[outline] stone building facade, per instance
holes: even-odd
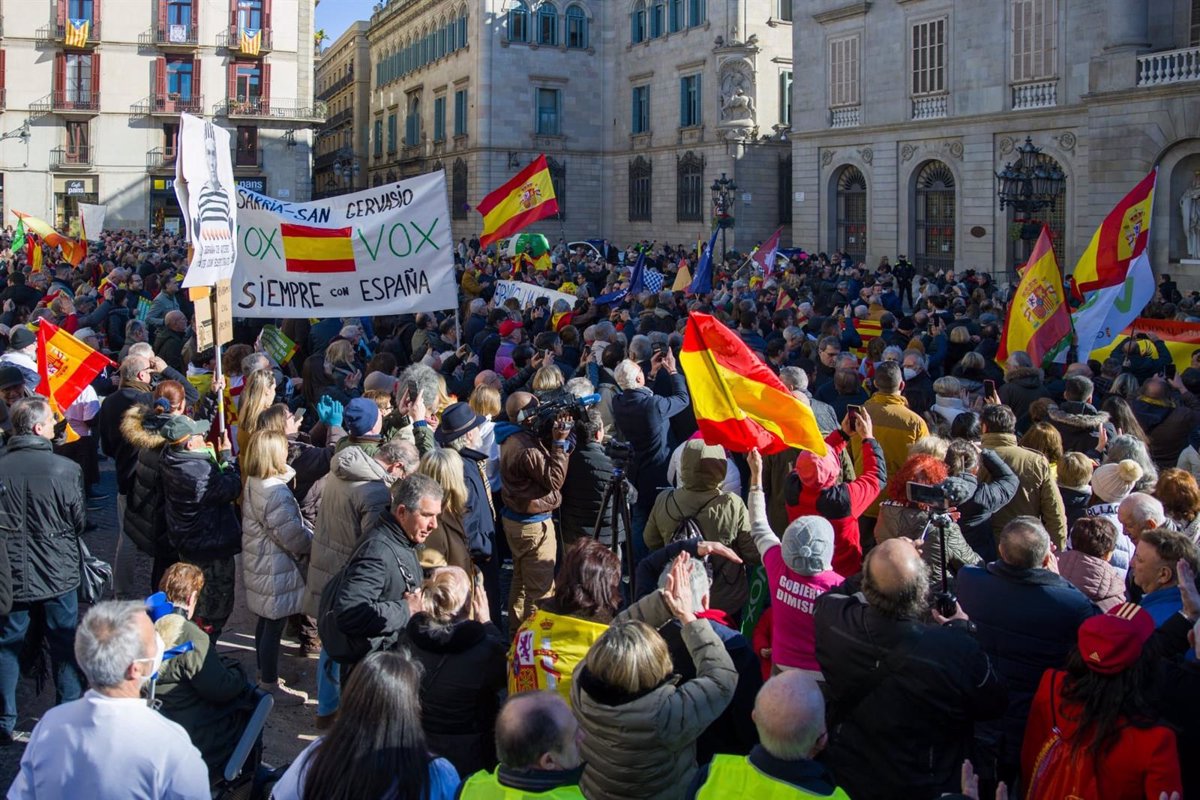
[[[1042,152],[1042,162],[1067,174],[1065,197],[1039,219],[1050,224],[1061,264],[1069,272],[1104,215],[1157,164],[1159,176],[1151,223],[1151,253],[1155,271],[1179,274],[1184,288],[1200,287],[1200,252],[1190,252],[1180,198],[1200,181],[1200,4],[1189,0],[995,0],[985,3],[960,3],[949,0],[813,0],[792,25],[797,66],[806,78],[793,84],[793,241],[820,250],[844,249],[873,265],[880,257],[901,254],[930,267],[975,268],[1007,277],[1028,252],[1011,211],[999,209],[996,176],[1028,137]],[[1192,228],[1200,243],[1200,204],[1196,202]]]
[[[172,187],[179,113],[184,111],[212,119],[232,132],[236,180],[278,197],[307,200],[311,184],[311,126],[323,118],[322,105],[313,101],[313,0],[3,0],[4,23],[0,43],[0,99],[3,103],[0,173],[4,219],[13,207],[68,226],[77,218],[79,201],[108,205],[108,226],[138,229],[178,226],[180,216]]]
[[[691,243],[705,234],[711,224],[711,183],[723,173],[741,185],[727,246],[747,248],[788,219],[791,174],[786,132],[791,76],[791,0],[485,0],[469,3],[393,0],[378,7],[370,22],[372,81],[368,168],[371,184],[445,168],[455,238],[479,234],[478,201],[543,152],[547,157],[560,199],[561,216],[533,227],[553,240],[609,237],[622,243],[638,239]]]
[[[322,52],[317,60],[315,82],[316,98],[328,105],[325,126],[317,131],[314,149],[313,197],[318,198],[360,190],[368,186],[367,162],[371,91],[371,63],[366,21],[356,21],[331,45]]]

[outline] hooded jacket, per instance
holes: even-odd
[[[247,604],[251,612],[262,618],[278,620],[301,612],[307,568],[304,561],[311,548],[312,530],[301,514],[300,507],[288,485],[296,474],[289,466],[283,476],[264,479],[250,477],[246,482],[242,498],[242,562]]]
[[[1083,593],[1105,614],[1110,609],[1127,601],[1124,581],[1118,571],[1106,560],[1072,549],[1058,556],[1058,570],[1060,575]]]
[[[862,405],[872,420],[874,437],[882,452],[884,460],[884,475],[896,474],[908,457],[908,446],[930,433],[923,418],[908,408],[907,400],[899,395],[890,395],[876,392]],[[852,438],[855,470],[860,475],[866,472],[865,451],[861,448],[862,440],[856,433]],[[872,517],[878,517],[880,500],[876,498],[863,514]]]
[[[154,557],[166,557],[173,549],[166,537],[167,527],[160,472],[160,459],[168,441],[158,432],[159,420],[165,421],[169,416],[154,414],[147,405],[135,405],[127,410],[120,423],[120,436],[136,451],[127,496],[124,520],[124,531],[139,549]]]
[[[1027,417],[1030,404],[1039,398],[1050,397],[1050,393],[1046,390],[1042,370],[1032,368],[1010,368],[1005,374],[1005,383],[997,389],[1001,403],[1011,407],[1018,420]]]
[[[716,445],[706,445],[702,440],[694,439],[685,443],[681,457],[680,488],[663,491],[657,496],[643,532],[643,537],[647,547],[655,551],[669,543],[681,522],[688,517],[694,518],[704,538],[732,547],[748,565],[759,565],[760,558],[751,536],[748,510],[739,496],[723,492],[719,488],[725,477],[727,461],[723,447]],[[711,606],[732,615],[739,614],[749,597],[745,566],[714,558],[711,593]]]
[[[314,618],[318,616],[321,594],[325,585],[345,564],[365,532],[375,526],[381,513],[389,507],[392,478],[380,463],[359,446],[348,446],[336,453],[331,460],[330,471],[323,484],[322,497],[312,544],[310,561],[302,605],[304,614]]]
[[[188,450],[182,447],[169,445],[164,448],[160,462],[167,532],[170,543],[183,558],[218,559],[231,557],[240,551],[241,529],[233,504],[241,492],[241,480],[235,467],[217,465],[208,450]]]
[[[980,465],[991,480],[981,481],[978,475],[966,474],[947,479],[948,494],[955,496],[953,502],[959,513],[958,526],[970,547],[987,561],[995,558],[996,544],[992,531],[991,516],[1010,502],[1020,488],[1019,479],[1003,460],[990,450],[985,449],[980,452]]]
[[[566,477],[570,453],[566,446],[555,444],[547,447],[541,439],[525,428],[509,422],[500,422],[495,427],[496,440],[500,447],[501,494],[504,505],[503,516],[522,522],[544,521],[549,518],[550,513],[561,505],[561,490]]]
[[[1099,411],[1091,404],[1078,401],[1065,401],[1057,407],[1050,407],[1048,418],[1061,435],[1064,452],[1075,451],[1087,454],[1095,451],[1099,442],[1098,438],[1099,430],[1109,421],[1109,414]]]
[[[997,536],[1006,524],[1016,517],[1026,515],[1040,518],[1059,552],[1065,550],[1067,532],[1064,506],[1048,462],[1044,455],[1018,444],[1014,433],[985,433],[982,437],[983,448],[992,450],[1019,478],[1019,489],[1011,501],[992,514],[992,531]],[[981,468],[980,479],[987,483],[993,477]]]
[[[1184,393],[1175,401],[1162,402],[1142,397],[1137,398],[1131,406],[1136,418],[1147,434],[1150,457],[1160,469],[1176,466],[1180,455],[1188,443],[1190,435],[1200,424],[1200,400],[1189,393]]]

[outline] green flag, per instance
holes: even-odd
[[[11,249],[13,253],[20,253],[26,246],[26,239],[25,230],[22,219],[18,219],[18,223],[12,243]]]

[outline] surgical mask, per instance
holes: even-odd
[[[165,643],[157,631],[155,635],[156,647],[155,657],[151,658],[146,658],[138,659],[139,662],[144,661],[152,661],[152,669],[149,674],[143,675],[141,679],[141,685],[144,686],[157,677],[163,663],[165,651]]]
[[[905,367],[902,369],[903,375],[905,380],[911,380],[915,378],[919,373],[917,369],[909,367]]]

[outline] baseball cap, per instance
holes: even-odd
[[[0,367],[0,389],[10,388],[24,383],[24,378],[20,369],[14,366],[9,365]]]
[[[160,429],[160,434],[172,444],[179,444],[185,441],[193,435],[206,435],[210,429],[211,423],[206,420],[194,420],[184,415],[174,415],[165,422]]]
[[[499,334],[503,337],[509,336],[515,329],[523,328],[523,324],[521,321],[507,320],[503,320],[498,327]]]
[[[14,328],[9,335],[9,347],[16,350],[22,349],[31,345],[35,342],[35,334],[27,327],[22,325]]]

